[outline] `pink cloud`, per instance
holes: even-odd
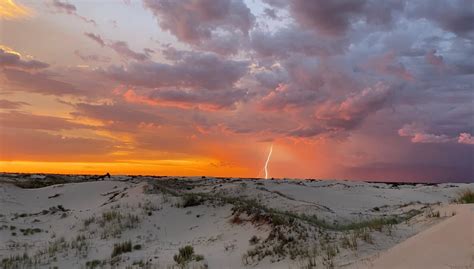
[[[474,138],[471,134],[467,133],[461,133],[458,138],[458,143],[465,144],[474,145]]]
[[[225,31],[233,33],[237,30],[244,34],[248,34],[256,19],[242,0],[225,0],[221,1],[203,0],[184,0],[180,1],[164,0],[144,0],[144,6],[151,10],[158,20],[159,24],[162,29],[167,30],[181,41],[193,44],[197,44],[204,40],[209,39],[213,36],[215,31]]]
[[[425,132],[423,128],[414,123],[410,124],[405,124],[402,128],[398,130],[398,134],[403,137],[410,137],[411,142],[416,143],[446,143],[453,142],[452,138],[446,135],[442,134],[438,135]]]
[[[408,71],[402,63],[396,62],[397,58],[396,54],[392,51],[379,56],[374,57],[367,63],[366,67],[378,73],[394,76],[402,79],[408,81],[413,81],[414,77],[412,73]]]
[[[368,87],[357,93],[350,95],[340,103],[332,101],[325,102],[316,109],[315,115],[316,119],[325,122],[328,126],[341,127],[345,129],[350,129],[357,125],[371,113],[373,113],[381,109],[391,93],[391,88],[385,84],[380,82],[371,87]]]
[[[415,133],[411,139],[412,142],[415,143],[447,143],[453,141],[451,140],[453,139],[446,135],[439,135],[424,133]]]
[[[436,50],[434,49],[432,50],[430,50],[425,56],[425,60],[429,63],[435,66],[442,66],[444,65],[443,58],[441,55],[436,55]]]
[[[202,110],[213,111],[229,109],[233,109],[236,103],[244,99],[246,92],[242,90],[237,89],[217,91],[211,91],[202,89],[200,90],[187,90],[165,89],[157,90],[153,91],[147,96],[138,95],[134,90],[130,89],[123,94],[124,99],[128,102],[133,103],[140,103],[150,105],[154,105],[187,109],[197,108]]]

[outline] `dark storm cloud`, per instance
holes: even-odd
[[[330,1],[318,0],[314,1],[296,0],[289,0],[287,1],[264,1],[276,7],[287,7],[295,20],[304,28],[314,30],[321,34],[328,36],[335,36],[344,35],[353,24],[359,21],[363,21],[368,24],[382,26],[386,26],[391,25],[394,19],[394,13],[404,10],[404,1],[395,1],[397,0],[385,1],[355,0],[342,0]]]
[[[350,177],[412,179],[425,178],[466,179],[472,176],[472,158],[474,151],[474,120],[472,83],[474,68],[471,58],[474,53],[473,36],[472,1],[453,0],[443,1],[307,0],[267,0],[251,2],[258,9],[250,10],[242,0],[183,0],[143,0],[145,10],[152,13],[161,29],[176,37],[162,43],[162,49],[134,48],[139,43],[132,39],[110,40],[98,34],[86,32],[85,36],[99,46],[97,51],[75,52],[78,61],[112,63],[99,69],[73,68],[58,69],[16,56],[0,54],[2,77],[12,89],[56,95],[73,94],[81,97],[81,102],[73,105],[72,117],[94,119],[102,122],[101,130],[125,132],[138,141],[137,147],[160,148],[169,140],[154,141],[156,129],[187,128],[185,132],[171,138],[167,150],[181,150],[180,139],[196,131],[198,142],[183,141],[187,147],[199,143],[200,136],[231,134],[251,137],[256,141],[301,141],[310,144],[320,140],[342,151],[357,147],[376,148],[362,162],[342,164]],[[79,128],[68,120],[37,118],[18,113],[5,113],[4,117],[11,117],[8,128],[21,129],[33,120],[52,130]],[[63,13],[77,14],[76,7],[56,0]],[[104,49],[114,51],[119,57],[110,59],[100,54]],[[6,108],[18,109],[22,105],[3,103]],[[392,148],[400,155],[393,156]]]
[[[197,44],[204,40],[209,39],[213,36],[215,31],[224,31],[235,32],[237,31],[246,35],[252,27],[255,21],[255,17],[242,0],[223,0],[219,1],[207,0],[186,0],[182,1],[160,0],[144,0],[144,4],[157,18],[161,28],[168,31],[177,37],[180,41],[193,44]]]
[[[470,0],[448,0],[450,1],[437,0],[429,1],[425,0],[423,1],[417,1],[411,5],[413,5],[410,15],[416,18],[425,18],[433,22],[444,30],[454,33],[462,37],[474,38],[474,2]]]
[[[206,51],[210,51],[218,54],[227,56],[229,55],[233,55],[237,54],[242,45],[240,39],[237,35],[227,34],[223,34],[219,35],[215,35],[209,39],[204,40],[194,48]]]
[[[213,54],[199,53],[186,53],[173,64],[168,64],[149,61],[132,63],[126,67],[120,66],[112,66],[103,72],[107,76],[125,84],[152,88],[169,87],[178,87],[197,89],[205,88],[203,89],[215,90],[231,88],[246,72],[248,63],[243,61],[225,60]]]
[[[282,84],[261,99],[261,107],[266,110],[281,110],[287,108],[298,108],[309,105],[314,104],[314,101],[318,99],[318,94],[317,90],[313,89],[307,89],[295,88],[295,86]]]
[[[316,30],[321,33],[329,35],[337,35],[344,34],[347,29],[351,24],[351,19],[361,14],[365,3],[365,1],[361,0],[323,1],[325,0],[312,1],[298,0],[290,1],[290,9],[295,19],[302,25],[307,28]]]
[[[49,64],[36,60],[29,60],[21,59],[21,58],[18,54],[6,51],[0,48],[0,67],[7,67],[12,68],[27,69],[25,70],[32,69],[43,69],[49,67]]]
[[[322,55],[327,56],[342,53],[345,45],[344,40],[325,40],[310,32],[293,28],[286,28],[272,33],[261,31],[254,31],[251,36],[251,46],[260,57],[272,57],[284,58],[294,53],[299,53],[310,56]]]

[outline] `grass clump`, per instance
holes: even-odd
[[[100,233],[101,239],[114,238],[119,238],[123,232],[123,231],[136,228],[140,222],[140,218],[136,215],[128,213],[129,214],[123,214],[117,210],[110,210],[103,213],[99,216],[91,216],[83,221],[83,230],[92,233]]]
[[[86,263],[86,267],[87,269],[102,268],[105,264],[105,262],[100,260],[94,259],[96,260],[88,261]]]
[[[33,262],[31,258],[29,257],[27,253],[22,254],[24,255],[17,255],[11,256],[8,258],[3,258],[0,263],[0,268],[8,269],[19,268],[28,268],[32,266]]]
[[[182,197],[183,201],[182,202],[182,206],[183,208],[196,206],[201,205],[204,201],[201,197],[195,194],[187,194]]]
[[[466,204],[470,203],[474,203],[474,190],[470,189],[466,189],[462,191],[458,194],[457,202],[460,203]]]
[[[106,211],[108,212],[103,212],[102,217],[103,221],[106,222],[110,222],[116,219],[120,219],[122,217],[120,213],[121,212],[115,211]]]
[[[87,227],[96,221],[95,216],[92,216],[84,220],[84,226]]]
[[[192,245],[187,245],[179,249],[179,253],[174,255],[173,259],[176,263],[182,267],[183,267],[188,263],[194,260],[198,262],[204,260],[204,256],[202,255],[197,255],[194,253],[194,249]]]
[[[20,232],[25,236],[30,235],[34,235],[34,234],[42,232],[43,231],[39,228],[29,228],[25,229],[20,229]]]
[[[117,243],[119,244],[114,244],[113,253],[112,251],[111,257],[113,258],[120,255],[124,253],[131,252],[132,250],[132,245],[131,241],[125,241],[127,242]]]

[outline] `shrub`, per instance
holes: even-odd
[[[115,220],[113,219],[118,219],[122,217],[120,213],[121,212],[115,211],[110,211],[106,212],[103,212],[102,217],[105,222],[109,222]]]
[[[102,264],[103,266],[103,262],[99,260],[93,260],[91,261],[87,261],[86,264],[86,268],[95,269],[93,268],[101,267]]]
[[[233,224],[240,224],[244,221],[240,218],[240,214],[235,214],[230,221]]]
[[[183,202],[182,207],[186,208],[187,207],[197,206],[202,204],[203,200],[202,198],[197,195],[193,194],[190,194],[183,196]]]
[[[258,243],[259,242],[259,238],[255,235],[251,237],[249,241],[251,245],[254,245]]]
[[[194,255],[194,249],[192,246],[188,245],[179,249],[179,254],[173,256],[174,260],[174,261],[178,263],[179,264],[187,263],[187,262],[191,261]]]
[[[95,222],[95,217],[93,216],[90,217],[84,220],[84,226],[86,226],[86,227]]]
[[[33,264],[31,259],[27,254],[27,253],[22,254],[24,255],[17,255],[11,256],[7,258],[3,258],[0,262],[0,268],[8,269],[25,268],[31,268]]]
[[[284,216],[276,214],[272,214],[271,217],[271,223],[275,226],[284,225],[288,223],[287,219]]]
[[[39,228],[28,228],[26,229],[20,229],[20,232],[22,232],[24,236],[30,235],[34,235],[33,234],[42,232],[43,231]]]
[[[474,190],[470,189],[466,189],[462,191],[458,194],[458,197],[457,202],[459,203],[463,203],[465,204],[470,203],[474,203]]]
[[[132,245],[131,241],[125,241],[127,242],[117,243],[119,244],[114,244],[114,248],[112,253],[111,256],[113,258],[117,256],[123,254],[121,253],[131,252],[132,250]]]
[[[193,260],[197,261],[201,261],[205,259],[203,255],[195,255],[194,253],[194,249],[192,246],[188,245],[187,246],[180,248],[178,254],[175,254],[173,258],[176,263],[182,266],[186,265],[189,262]]]

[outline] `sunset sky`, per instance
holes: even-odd
[[[268,169],[271,177],[421,181],[474,181],[474,1],[424,0],[410,1],[344,0],[96,0],[0,0],[0,171],[74,173],[92,173],[263,177],[266,158],[272,143],[273,150]]]

